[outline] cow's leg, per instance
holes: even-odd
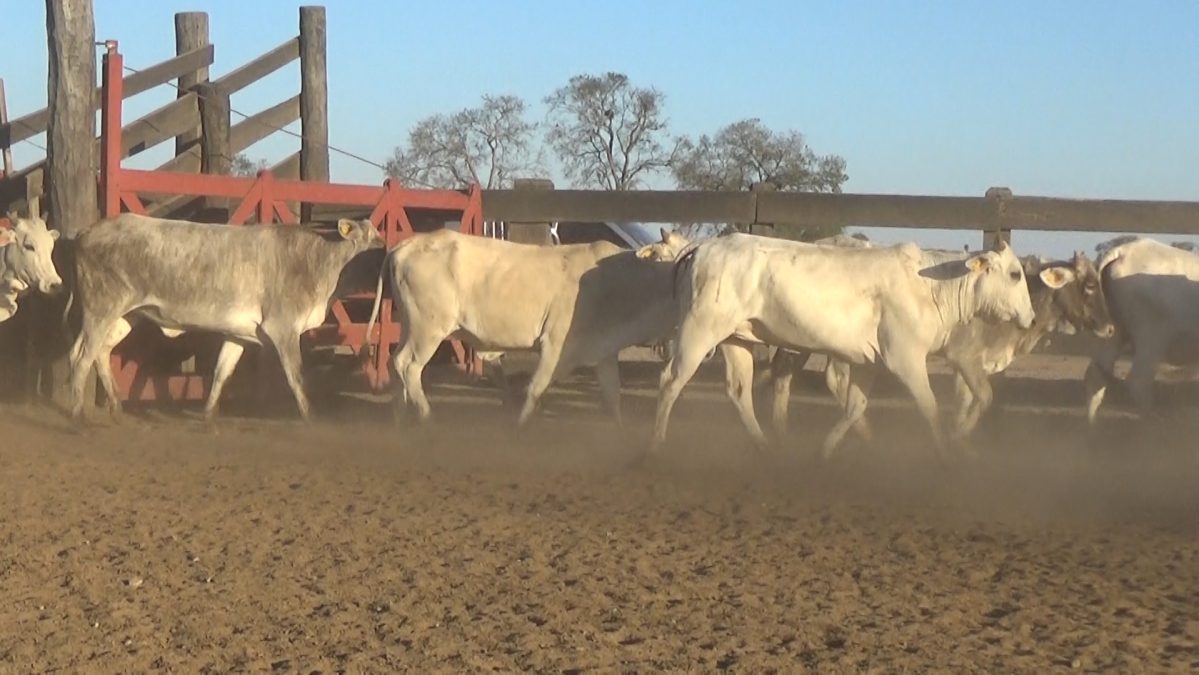
[[[71,370],[70,385],[72,399],[71,416],[76,423],[82,423],[84,419],[85,394],[88,378],[91,374],[97,357],[112,333],[114,322],[121,320],[119,316],[103,319],[90,317],[85,313],[83,324],[70,353]]]
[[[839,361],[830,361],[828,367],[830,372],[835,371],[839,373],[838,380],[842,384],[835,393],[842,403],[843,415],[826,437],[822,449],[822,457],[827,461],[852,427],[868,441],[870,437],[869,426],[863,433],[864,416],[868,403],[868,397],[873,385],[877,371],[874,366],[869,365],[854,367],[847,363]]]
[[[935,451],[938,459],[945,459],[943,436],[940,427],[937,403],[929,381],[927,369],[927,356],[919,352],[900,348],[902,349],[884,354],[886,365],[911,394],[921,414],[925,418],[930,430]]]
[[[672,356],[661,375],[659,397],[655,418],[655,427],[650,446],[651,451],[657,450],[665,440],[670,413],[683,388],[693,376],[710,351],[716,347],[728,333],[722,334],[711,326],[704,326],[690,316],[683,320],[677,335]]]
[[[969,415],[969,410],[973,403],[974,398],[970,388],[963,377],[960,371],[955,370],[953,377],[954,395],[957,406],[954,425],[954,429],[961,429],[965,427],[965,422]]]
[[[418,420],[422,423],[427,422],[431,416],[431,408],[423,388],[422,376],[424,368],[444,339],[449,335],[450,331],[428,333],[410,334],[393,356],[392,366],[398,378],[396,395],[394,401],[397,423],[402,419],[405,405],[409,403],[417,408]]]
[[[226,339],[222,344],[217,357],[211,388],[204,409],[204,416],[206,421],[211,422],[215,417],[219,407],[219,400],[225,384],[234,371],[236,366],[244,352],[245,345],[232,339]]]
[[[960,407],[954,432],[956,439],[964,439],[973,432],[982,416],[991,406],[993,399],[993,391],[987,375],[981,368],[967,366],[957,368],[955,375],[955,388],[958,392]]]
[[[111,367],[112,349],[121,342],[132,331],[132,325],[126,318],[121,318],[113,323],[96,354],[95,361],[97,375],[105,394],[107,411],[114,420],[119,419],[122,413],[122,406],[118,389]]]
[[[756,418],[753,403],[753,373],[754,367],[752,345],[738,341],[728,341],[720,345],[726,368],[726,392],[736,408],[742,423],[759,449],[767,446],[767,440]]]
[[[517,423],[518,428],[524,427],[535,412],[542,396],[554,379],[556,372],[568,372],[574,368],[574,363],[566,363],[562,356],[562,339],[543,339],[540,345],[539,359],[528,383],[525,400],[519,415]]]
[[[302,358],[300,348],[300,337],[298,332],[290,330],[281,330],[277,332],[266,329],[265,331],[279,358],[286,380],[298,407],[302,420],[306,422],[310,421],[310,405],[304,390],[302,371]]]
[[[1152,414],[1154,405],[1154,388],[1157,365],[1165,353],[1167,345],[1158,340],[1142,340],[1134,344],[1134,350],[1130,369],[1126,382],[1131,395],[1140,415],[1144,418]]]
[[[851,379],[861,379],[849,363],[837,359],[829,358],[825,367],[825,380],[826,386],[847,416],[851,402]],[[870,442],[873,438],[872,430],[865,415],[855,415],[853,429],[863,441]],[[873,370],[868,376],[872,384],[874,375]]]
[[[1122,349],[1120,343],[1113,339],[1103,341],[1099,349],[1092,359],[1088,366],[1084,379],[1087,395],[1087,405],[1088,423],[1094,426],[1108,386],[1111,382],[1117,379],[1114,373],[1116,361]]]
[[[778,347],[770,365],[770,375],[773,388],[772,411],[772,425],[776,438],[782,439],[786,434],[788,423],[788,415],[792,381],[794,373],[803,369],[810,357],[810,353],[800,352],[790,352]]]
[[[621,406],[621,397],[619,367],[619,358],[615,354],[612,358],[603,360],[596,364],[595,371],[604,404],[613,416],[617,426],[623,426]]]

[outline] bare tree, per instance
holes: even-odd
[[[231,174],[235,176],[247,176],[251,177],[256,176],[258,172],[267,168],[267,164],[266,160],[261,158],[254,160],[243,154],[238,153],[233,159],[231,169]]]
[[[411,185],[439,188],[462,188],[475,182],[488,189],[507,187],[515,177],[537,171],[540,158],[531,154],[531,142],[536,125],[525,120],[526,104],[521,98],[508,95],[496,96],[484,95],[480,107],[466,109],[450,116],[436,115],[423,119],[410,131],[407,146],[396,148],[386,167],[387,174]]]
[[[803,135],[797,131],[777,132],[766,128],[759,119],[747,119],[726,126],[711,137],[704,135],[694,142],[687,140],[671,170],[680,189],[719,190],[746,190],[756,183],[770,184],[780,191],[823,192],[839,193],[847,178],[845,159],[836,155],[818,155],[807,145]],[[776,234],[783,237],[809,240],[836,234],[840,228],[803,228],[777,227]]]
[[[626,190],[638,187],[646,177],[670,166],[678,151],[682,140],[669,138],[663,110],[664,95],[655,89],[634,87],[625,74],[609,72],[603,75],[578,75],[544,99],[549,109],[550,126],[546,139],[561,162],[565,175],[577,186],[593,186],[608,190]]]

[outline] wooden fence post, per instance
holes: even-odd
[[[64,235],[56,247],[59,269],[69,268],[71,240],[98,219],[96,170],[97,166],[95,115],[96,68],[94,16],[91,0],[45,0],[48,53],[48,126],[47,137],[46,202],[49,223]],[[48,394],[57,403],[66,403],[69,398],[68,386],[67,341],[62,329],[61,312],[65,298],[39,298],[30,304],[30,341],[37,351],[27,355],[32,373],[27,383],[34,393]]]
[[[176,47],[176,56],[207,46],[209,42],[209,29],[208,14],[204,12],[181,12],[174,15]],[[178,165],[182,171],[192,173],[200,170],[202,165],[199,150],[196,146],[201,137],[203,127],[197,126],[176,136],[176,156],[185,156]],[[199,84],[209,81],[209,67],[205,66],[191,73],[179,76],[177,99],[185,96]]]
[[[1006,216],[1006,201],[1012,198],[1012,192],[1009,188],[1001,187],[990,187],[985,194],[985,198],[993,204],[990,216],[991,222],[986,224],[986,228],[983,232],[983,250],[989,250],[995,247],[1000,240],[1011,245],[1011,227]]]
[[[552,241],[550,233],[550,222],[518,223],[510,222],[506,224],[508,240],[514,242],[541,245],[550,245]],[[551,190],[555,189],[554,183],[548,179],[516,179],[513,183],[513,191]]]
[[[756,207],[755,203],[755,222],[746,224],[746,231],[751,234],[762,236],[774,236],[775,232],[775,225],[772,223],[763,223],[757,222]],[[750,186],[750,191],[755,194],[755,202],[757,194],[775,192],[777,187],[774,184],[766,182],[755,182]]]
[[[325,8],[321,6],[301,6],[299,12],[299,41],[301,72],[300,108],[301,122],[300,179],[307,181],[330,181],[326,55],[326,19]],[[301,222],[310,222],[312,218],[312,204],[303,204],[299,215]]]
[[[11,150],[11,146],[5,146],[2,151],[2,166],[0,166],[0,179],[13,171],[13,159]],[[9,123],[5,94],[4,80],[0,77],[0,125]]]

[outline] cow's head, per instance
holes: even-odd
[[[1039,279],[1053,291],[1053,301],[1061,312],[1064,320],[1075,327],[1093,332],[1100,337],[1111,337],[1116,330],[1107,307],[1098,271],[1092,262],[1081,251],[1077,251],[1071,261],[1044,266],[1039,272]]]
[[[1023,328],[1031,327],[1034,315],[1021,261],[1016,257],[1007,243],[1001,240],[993,250],[980,252],[968,258],[965,262],[978,306],[979,313],[1001,321],[1014,321]]]
[[[383,247],[385,243],[374,224],[368,219],[358,220],[340,219],[337,224],[337,232],[342,238],[354,244],[360,250]]]
[[[687,239],[676,232],[661,228],[661,241],[641,247],[636,253],[637,257],[644,260],[657,261],[673,261],[690,243]]]
[[[20,218],[10,213],[8,217],[12,224],[11,229],[0,231],[0,255],[4,262],[6,278],[18,280],[26,287],[32,287],[46,294],[55,294],[62,289],[63,283],[54,265],[52,258],[55,243],[59,237],[59,231],[49,230],[41,218]]]

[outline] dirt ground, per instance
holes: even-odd
[[[1115,414],[1090,434],[1076,404],[1060,409],[1027,397],[987,421],[973,461],[934,462],[924,427],[901,397],[878,402],[869,413],[878,437],[869,446],[852,439],[829,464],[812,458],[834,411],[817,391],[798,391],[788,441],[766,456],[752,452],[727,400],[713,381],[689,386],[677,407],[669,445],[655,461],[633,466],[648,434],[654,396],[649,382],[634,383],[626,398],[627,428],[617,431],[599,411],[587,377],[547,395],[545,413],[520,436],[490,390],[445,385],[434,389],[435,427],[395,431],[384,405],[353,399],[322,406],[320,420],[308,428],[284,419],[226,418],[212,433],[187,414],[148,411],[114,426],[73,435],[56,413],[15,407],[0,409],[0,663],[13,672],[264,671],[290,672],[585,671],[898,672],[1188,671],[1199,668],[1199,456],[1192,416],[1142,426]]]

